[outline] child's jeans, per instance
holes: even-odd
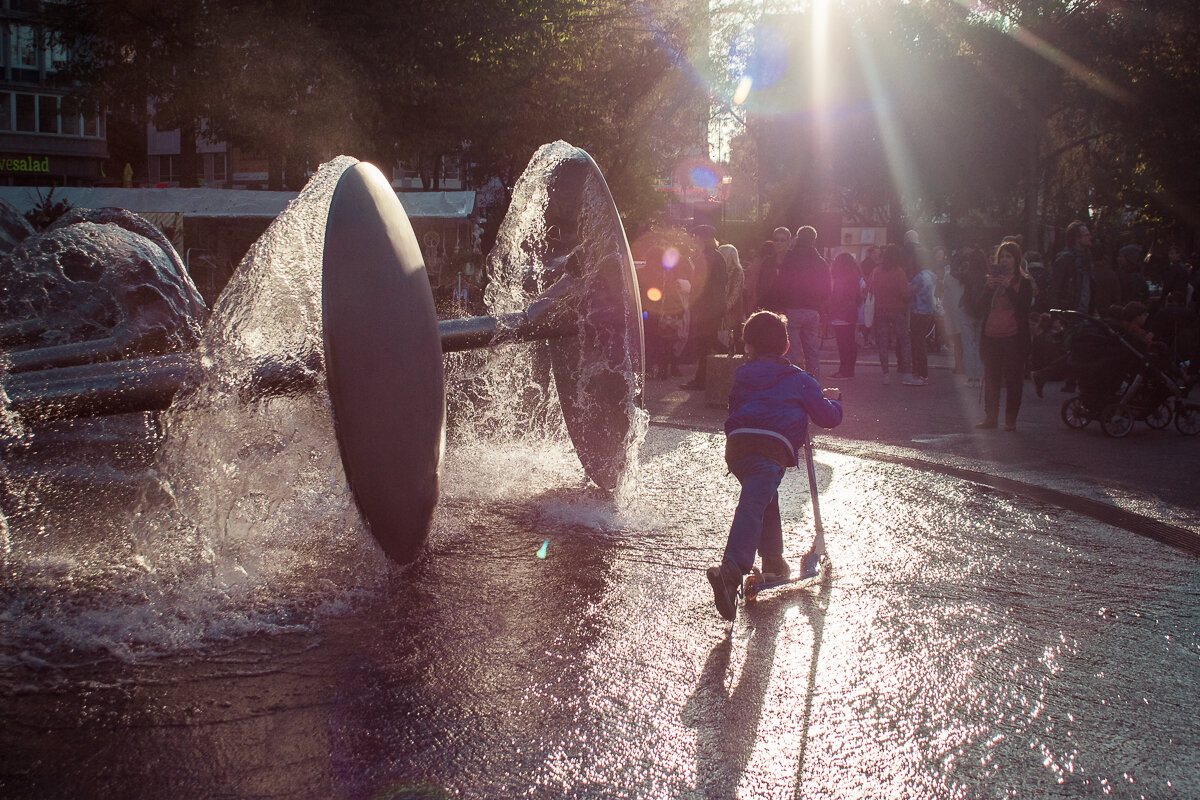
[[[737,508],[734,515],[724,557],[739,567],[743,574],[750,572],[754,564],[756,551],[765,557],[781,557],[783,553],[782,527],[778,501],[778,489],[785,471],[784,467],[766,457],[750,456],[741,459],[730,465],[731,471],[741,483],[741,491]]]

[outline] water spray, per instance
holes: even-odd
[[[643,382],[644,350],[640,304],[632,257],[613,199],[596,164],[586,152],[561,142],[543,147],[530,163],[546,170],[545,207],[532,210],[544,217],[545,243],[530,281],[543,289],[525,309],[516,313],[439,321],[419,244],[395,191],[376,167],[360,162],[344,171],[332,196],[325,231],[321,286],[325,373],[341,460],[358,508],[385,553],[400,563],[412,562],[425,542],[437,502],[446,428],[446,392],[442,354],[522,342],[549,348],[554,380],[569,435],[588,478],[605,490],[615,489],[632,456]],[[182,384],[200,374],[199,357],[192,352],[128,357],[118,342],[108,340],[28,353],[4,383],[12,409],[29,421],[166,409]],[[288,363],[261,368],[239,392],[241,402],[310,389],[321,365]],[[509,215],[525,213],[526,198],[515,197]]]

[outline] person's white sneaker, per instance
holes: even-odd
[[[906,386],[922,386],[926,384],[926,380],[922,378],[910,375],[906,375],[902,380],[902,384]]]

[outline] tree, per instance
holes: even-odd
[[[165,129],[188,127],[270,157],[271,188],[280,188],[284,171],[293,185],[315,161],[343,151],[385,165],[407,158],[419,163],[427,188],[436,188],[440,160],[467,145],[479,179],[498,177],[510,187],[538,145],[562,137],[589,150],[602,166],[621,208],[644,214],[653,204],[652,181],[685,146],[680,122],[703,95],[681,70],[678,54],[687,48],[690,3],[667,0],[630,4],[616,0],[485,1],[449,0],[439,4],[366,0],[350,4],[328,0],[65,0],[47,6],[47,21],[73,56],[63,74],[81,100],[119,110]]]
[[[941,0],[907,3],[862,0],[853,4],[830,4],[827,19],[818,19],[815,4],[790,14],[759,19],[750,47],[735,58],[755,85],[744,107],[762,173],[759,178],[772,218],[790,223],[832,202],[865,221],[891,220],[896,227],[934,220],[985,219],[1038,240],[1041,233],[1081,216],[1200,221],[1200,211],[1190,199],[1200,194],[1200,178],[1189,157],[1200,133],[1192,109],[1200,89],[1193,53],[1200,37],[1200,7],[1161,0],[1094,2],[1071,0],[995,0],[986,4]]]

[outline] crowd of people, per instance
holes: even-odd
[[[855,379],[860,345],[875,345],[884,384],[890,383],[893,355],[902,386],[930,384],[930,349],[953,353],[952,377],[980,391],[984,415],[974,428],[1016,430],[1026,381],[1031,379],[1040,397],[1048,380],[1073,380],[1068,327],[1084,328],[1097,320],[1147,354],[1180,360],[1177,338],[1186,330],[1200,335],[1196,272],[1173,247],[1168,267],[1160,271],[1161,298],[1154,295],[1140,248],[1126,246],[1116,249],[1112,267],[1096,248],[1083,222],[1066,229],[1066,245],[1047,267],[1038,253],[1024,251],[1019,236],[1006,237],[994,247],[924,248],[916,231],[909,231],[900,244],[868,247],[862,263],[849,251],[836,252],[830,263],[818,248],[818,233],[813,227],[777,228],[745,268],[735,246],[719,243],[711,224],[691,228],[692,247],[651,246],[640,274],[650,377],[674,377],[690,337],[699,366],[683,389],[705,388],[708,355],[723,349],[734,354],[743,345],[747,360],[737,367],[729,394],[724,462],[742,486],[721,559],[705,570],[720,617],[733,622],[746,578],[761,560],[756,585],[777,585],[792,578],[792,565],[785,559],[778,493],[786,468],[797,466],[808,443],[808,421],[830,429],[843,419],[840,390],[821,387],[820,347],[828,332],[837,340],[838,366],[830,381]],[[798,580],[816,578],[824,553],[824,538],[819,526],[811,549],[800,559]],[[1087,403],[1083,389],[1073,402]]]
[[[697,359],[697,370],[683,388],[702,389],[706,382],[707,354],[738,351],[741,323],[756,310],[770,310],[785,317],[792,348],[787,357],[819,381],[821,340],[832,333],[838,347],[838,369],[829,378],[847,381],[855,377],[860,347],[875,347],[884,383],[890,382],[894,363],[902,386],[924,386],[930,381],[928,354],[932,351],[953,353],[953,373],[981,390],[984,414],[977,428],[1015,430],[1026,379],[1041,397],[1046,382],[1062,380],[1066,391],[1075,389],[1065,353],[1063,320],[1047,311],[1060,308],[1110,320],[1136,341],[1189,358],[1200,316],[1200,258],[1185,259],[1180,246],[1146,252],[1138,245],[1095,242],[1085,223],[1075,221],[1065,231],[1065,245],[1047,264],[1040,253],[1023,250],[1020,237],[1011,236],[993,247],[925,248],[914,230],[898,244],[868,247],[861,264],[852,252],[838,252],[830,263],[818,248],[818,233],[813,227],[777,228],[744,267],[736,247],[718,242],[713,225],[695,225],[690,231],[692,247],[650,247],[641,274],[649,376],[662,379],[677,376],[686,351]],[[1181,348],[1177,336],[1189,337]]]

